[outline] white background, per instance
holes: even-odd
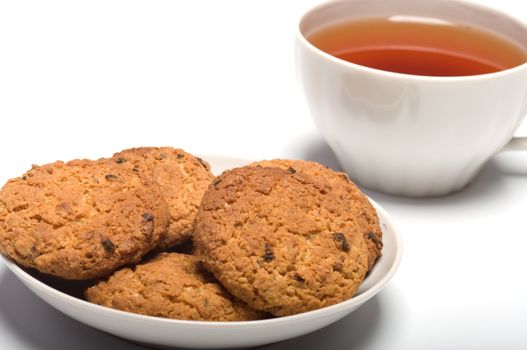
[[[236,156],[254,159],[282,157],[312,159],[338,168],[332,154],[312,123],[295,77],[292,40],[299,15],[319,1],[243,1],[4,1],[0,2],[0,182],[26,171],[33,162],[39,164],[60,159],[107,156],[123,148],[144,145],[172,145],[194,153]],[[527,349],[527,284],[526,280],[527,210],[527,151],[498,155],[486,166],[475,182],[461,193],[437,199],[404,199],[366,191],[394,217],[406,243],[402,265],[391,283],[380,295],[345,319],[324,330],[265,349]],[[140,349],[66,318],[34,296],[0,265],[0,349]],[[527,14],[522,1],[479,0],[527,21]],[[526,122],[517,133],[527,135]]]

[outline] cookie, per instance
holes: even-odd
[[[162,200],[156,183],[149,183],[133,172],[116,166],[106,160],[93,161],[87,160],[77,160],[66,163],[58,162],[41,166],[34,166],[21,177],[8,181],[0,192],[0,251],[25,267],[35,268],[41,272],[68,279],[78,280],[104,276],[123,265],[138,262],[144,254],[153,249],[166,232],[169,220],[169,215],[166,203]]]
[[[307,173],[289,171],[277,168],[248,166],[225,172],[214,181],[206,192],[196,218],[193,238],[197,255],[202,259],[204,266],[224,285],[227,290],[253,308],[271,313],[277,316],[284,316],[312,310],[337,303],[353,297],[368,269],[368,249],[355,217],[342,202],[340,194],[324,181],[318,181]]]
[[[153,179],[159,184],[164,198],[170,209],[170,224],[167,235],[159,242],[157,249],[164,250],[181,243],[190,238],[192,231],[193,220],[200,204],[203,194],[214,177],[210,171],[209,165],[202,160],[182,150],[169,147],[144,147],[128,149],[115,154],[112,159],[118,165],[129,168],[136,172]]]
[[[251,164],[252,166],[276,167],[292,172],[304,172],[320,180],[328,181],[331,186],[335,191],[339,191],[343,202],[349,204],[350,210],[357,216],[361,232],[365,238],[369,249],[369,258],[368,265],[370,271],[381,254],[383,245],[382,240],[382,232],[376,211],[370,202],[367,198],[348,177],[345,173],[340,172],[336,172],[321,164],[315,162],[298,160],[275,159],[262,161]]]
[[[209,273],[204,270],[196,257],[177,253],[161,253],[151,260],[131,268],[124,268],[114,273],[107,281],[103,281],[86,290],[85,295],[87,300],[93,303],[125,311],[153,316],[186,320],[231,321],[253,320],[262,318],[264,314],[251,309],[244,303],[231,296]]]

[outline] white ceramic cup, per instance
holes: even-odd
[[[521,122],[527,110],[527,63],[495,73],[471,76],[447,77],[430,77],[395,73],[369,68],[342,60],[320,50],[305,38],[323,26],[348,19],[401,15],[436,18],[454,23],[466,23],[493,31],[512,40],[527,51],[527,27],[510,16],[485,7],[457,0],[350,0],[327,2],[307,12],[300,21],[296,41],[296,63],[299,77],[314,121],[346,172],[363,186],[392,194],[418,197],[444,195],[461,189],[471,181],[489,158],[504,148],[527,149],[527,138],[513,138],[513,134]]]

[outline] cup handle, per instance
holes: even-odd
[[[527,137],[513,137],[505,146],[503,149],[504,151],[515,150],[527,150]]]

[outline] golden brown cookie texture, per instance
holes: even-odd
[[[139,262],[142,256],[154,248],[167,229],[169,216],[166,204],[161,198],[157,184],[147,182],[132,171],[120,168],[106,161],[75,160],[67,163],[57,162],[41,166],[34,166],[21,177],[8,181],[0,192],[0,250],[21,265],[38,269],[42,272],[68,279],[87,279],[103,276],[126,264]]]
[[[226,171],[214,181],[205,194],[195,222],[194,240],[197,255],[202,259],[204,264],[226,288],[231,293],[255,309],[266,311],[278,316],[284,316],[312,310],[337,303],[352,297],[365,276],[368,266],[368,249],[358,223],[347,205],[343,205],[339,194],[326,181],[319,181],[305,172],[294,172],[276,168],[251,166]]]
[[[251,309],[244,303],[231,296],[207,271],[203,270],[198,259],[193,256],[175,253],[161,253],[149,261],[131,268],[124,268],[114,273],[107,281],[103,281],[86,290],[85,294],[88,301],[120,310],[153,316],[187,320],[229,321],[255,320],[264,317],[264,313]]]
[[[129,168],[142,175],[152,179],[158,183],[161,189],[163,197],[168,204],[171,218],[168,233],[158,244],[158,250],[164,250],[181,243],[190,238],[192,231],[193,220],[200,204],[203,194],[214,177],[210,171],[210,167],[205,161],[182,150],[169,147],[143,147],[128,149],[115,154],[112,159],[118,165]]]
[[[275,159],[252,163],[253,166],[276,167],[292,172],[303,172],[315,178],[320,181],[326,181],[334,190],[339,192],[343,205],[348,204],[351,212],[357,217],[361,231],[366,240],[369,250],[369,258],[368,265],[370,270],[381,255],[382,247],[382,232],[376,211],[368,199],[348,177],[345,173],[340,172],[336,172],[321,164],[315,162],[299,160]]]

